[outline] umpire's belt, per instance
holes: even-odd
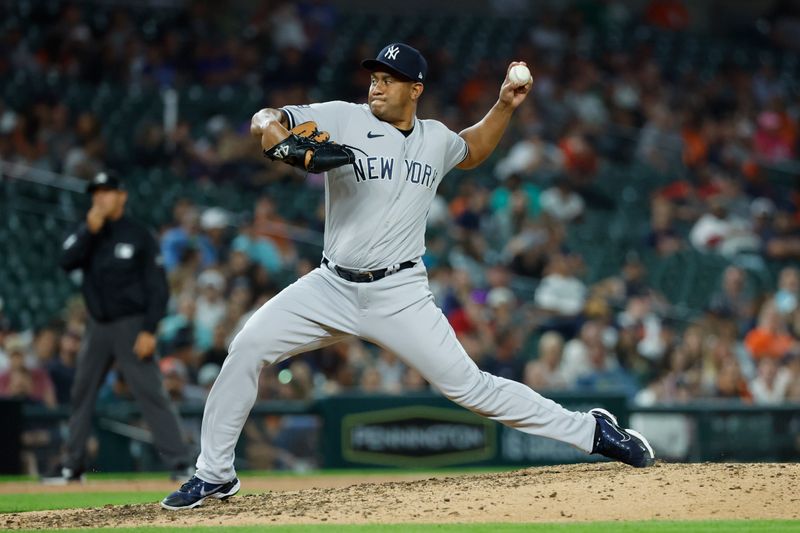
[[[333,265],[333,271],[340,277],[348,281],[359,283],[367,283],[378,280],[402,270],[413,267],[416,263],[412,261],[406,261],[388,268],[374,270],[370,271],[364,270],[353,270],[344,268],[337,265]],[[322,264],[328,266],[330,262],[327,258],[323,257]]]

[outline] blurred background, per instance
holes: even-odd
[[[37,474],[53,466],[63,443],[71,382],[86,319],[77,279],[57,269],[62,241],[89,208],[84,182],[103,166],[117,169],[129,187],[128,213],[158,231],[172,295],[158,334],[161,371],[196,447],[204,399],[227,353],[226,346],[253,311],[321,261],[324,178],[265,161],[248,131],[250,116],[260,108],[332,100],[365,101],[369,80],[359,64],[389,42],[404,41],[423,51],[430,67],[418,116],[440,120],[457,132],[479,120],[494,102],[509,61],[527,61],[535,84],[492,157],[475,171],[453,171],[443,180],[430,213],[425,260],[433,293],[470,356],[483,370],[524,383],[574,409],[611,404],[651,439],[659,456],[673,460],[796,460],[800,455],[800,137],[800,3],[792,1],[560,0],[405,1],[395,6],[363,1],[0,0],[0,393],[13,453],[5,470]],[[236,453],[239,468],[296,470],[334,466],[425,466],[550,463],[585,460],[575,451],[477,419],[446,402],[392,354],[356,339],[294,358],[262,372],[257,406]],[[96,470],[144,470],[161,468],[123,379],[112,368],[100,396],[93,449]],[[447,425],[452,439],[434,434]]]

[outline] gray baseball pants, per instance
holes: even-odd
[[[476,413],[528,433],[562,441],[591,453],[596,422],[591,414],[570,411],[543,397],[524,384],[497,377],[480,370],[463,349],[444,315],[434,302],[424,265],[420,264],[371,283],[347,282],[325,266],[316,269],[289,286],[259,309],[248,321],[232,342],[226,360],[206,402],[201,433],[201,452],[196,464],[198,477],[210,483],[224,483],[234,478],[234,448],[256,398],[258,378],[263,365],[279,362],[294,355],[335,343],[351,336],[360,337],[393,352],[407,364],[415,368],[449,399]]]

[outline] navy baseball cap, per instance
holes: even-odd
[[[87,187],[87,193],[91,194],[98,189],[102,188],[116,190],[125,190],[124,184],[117,174],[110,170],[104,170],[99,172],[92,178]]]
[[[416,49],[404,43],[393,43],[384,47],[379,53],[375,59],[367,59],[362,62],[362,66],[370,71],[387,69],[391,72],[399,74],[404,78],[410,81],[419,82],[424,82],[427,72],[427,62],[420,52]]]

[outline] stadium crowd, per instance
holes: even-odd
[[[538,390],[619,391],[644,405],[724,398],[765,405],[800,399],[800,269],[784,266],[770,288],[755,287],[739,257],[755,257],[766,262],[800,260],[800,197],[768,180],[768,169],[796,162],[800,151],[798,86],[779,74],[768,60],[754,66],[723,62],[707,72],[661,64],[645,41],[630,49],[608,48],[595,57],[585,54],[585,42],[613,23],[640,31],[684,32],[690,21],[671,28],[656,8],[638,13],[614,1],[598,3],[605,10],[586,12],[576,6],[547,14],[515,43],[514,57],[527,60],[536,76],[532,96],[518,112],[495,158],[478,175],[452,175],[431,209],[426,256],[432,292],[470,356],[487,372],[523,382]],[[105,165],[169,168],[187,183],[222,182],[254,191],[251,212],[234,213],[181,198],[172,207],[172,219],[159,230],[171,293],[170,309],[159,330],[160,364],[170,396],[178,403],[202,403],[227,353],[225,348],[250,314],[290,281],[316,267],[319,260],[298,248],[298,235],[320,241],[324,213],[320,175],[300,176],[284,165],[266,164],[248,132],[249,121],[217,116],[182,116],[170,131],[160,123],[137,124],[126,161],[107,159],[102,117],[87,111],[77,113],[53,91],[23,110],[0,103],[0,159],[85,178]],[[79,5],[68,4],[39,20],[40,39],[29,39],[31,28],[8,21],[0,39],[0,77],[21,71],[70,83],[158,86],[262,87],[269,106],[310,101],[321,92],[315,73],[324,62],[340,13],[324,2],[291,3],[247,13],[247,23],[207,2],[194,2],[159,25],[138,24],[136,13],[122,6],[93,17]],[[420,375],[386,351],[354,339],[298,357],[262,372],[259,399],[305,399],[346,392],[397,394],[429,388]],[[12,331],[7,319],[0,330],[0,393],[49,406],[66,405],[87,315],[76,300],[53,323],[32,331]],[[587,258],[569,247],[566,236],[593,210],[614,211],[618,203],[595,186],[600,169],[609,164],[642,164],[667,180],[651,195],[649,228],[629,228],[636,240],[617,274],[593,283],[586,282]],[[453,98],[446,82],[458,59],[423,36],[410,39],[430,60],[430,74],[419,115],[439,118],[456,131],[475,122],[495,99],[504,64],[486,60],[465,71]],[[731,260],[708,299],[689,324],[675,319],[670,299],[651,286],[641,253],[651,252],[665,258],[689,248]],[[309,205],[303,216],[286,219],[275,199],[257,193],[264,182],[320,190],[318,205]],[[358,69],[360,59],[375,54],[366,42],[355,45],[349,70],[336,75],[345,82],[336,98],[365,101],[367,77]],[[124,382],[112,371],[99,401],[110,402],[128,398]],[[778,54],[799,45],[788,36],[773,33],[771,42],[759,43]],[[517,279],[534,280],[532,299],[513,282]],[[790,12],[775,15],[777,22],[797,15]],[[680,8],[680,1],[652,3]]]

